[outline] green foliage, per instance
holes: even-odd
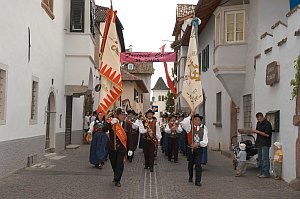
[[[300,81],[300,54],[297,59],[293,62],[295,62],[295,66],[294,66],[296,70],[295,79],[292,79],[290,82],[291,87],[292,85],[292,99],[295,99],[297,95],[298,89],[298,85]]]
[[[93,106],[94,100],[92,96],[93,95],[87,95],[88,96],[85,96],[84,107],[84,111],[85,113],[87,112],[91,112],[89,113],[93,112]]]
[[[174,113],[175,109],[175,108],[174,104],[175,106],[174,94],[169,91],[168,91],[167,95],[166,104],[166,111],[170,113]]]

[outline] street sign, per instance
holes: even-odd
[[[158,106],[152,106],[152,110],[155,112],[158,112]]]

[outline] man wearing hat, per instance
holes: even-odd
[[[162,120],[160,125],[161,135],[162,133],[161,145],[162,153],[166,153],[167,155],[167,138],[165,132],[165,128],[168,122],[168,114],[166,111],[162,116]]]
[[[201,164],[202,162],[202,153],[203,147],[207,147],[208,142],[208,138],[207,135],[208,131],[206,126],[202,124],[202,121],[203,117],[198,114],[193,114],[192,112],[192,120],[190,116],[183,120],[182,125],[185,130],[186,130],[188,139],[188,145],[187,152],[188,160],[189,182],[193,182],[193,176],[194,164],[195,166],[196,174],[195,185],[197,186],[201,186],[202,168]]]
[[[172,114],[170,117],[170,121],[166,126],[165,131],[168,135],[168,161],[171,161],[173,155],[174,157],[174,162],[177,163],[178,163],[178,148],[179,140],[178,142],[179,136],[179,135],[182,131],[181,125],[180,125],[176,119],[176,115]]]
[[[110,122],[106,123],[102,130],[105,132],[109,131],[109,141],[108,143],[109,157],[114,174],[114,178],[113,181],[117,187],[121,187],[120,181],[123,173],[124,167],[124,158],[126,157],[126,153],[128,150],[128,156],[131,156],[133,154],[132,147],[132,140],[131,135],[129,132],[129,126],[126,124],[125,119],[125,113],[124,109],[120,107],[116,109],[115,113],[116,117],[112,118]]]
[[[141,122],[143,123],[139,126],[139,130],[142,135],[143,133],[144,138],[143,149],[145,161],[145,169],[146,169],[150,168],[150,172],[154,172],[154,159],[155,151],[161,138],[161,134],[159,124],[156,118],[153,117],[154,113],[152,109],[148,109],[145,114],[146,118]]]
[[[127,156],[127,160],[130,162],[132,162],[134,155],[134,153],[137,147],[139,135],[138,130],[139,126],[139,122],[137,121],[136,120],[135,111],[132,109],[128,109],[127,111],[127,115],[126,122],[128,126],[129,130],[130,135],[131,133],[132,141],[132,148],[133,154],[131,156]]]

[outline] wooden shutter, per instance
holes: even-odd
[[[85,5],[84,7],[85,1],[83,0],[71,0],[71,23],[70,31],[73,32],[84,32],[84,11]]]

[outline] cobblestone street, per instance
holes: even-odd
[[[202,187],[196,187],[193,183],[188,183],[187,166],[187,162],[184,156],[180,155],[179,163],[168,162],[166,158],[161,154],[158,155],[157,165],[155,168],[155,172],[151,173],[143,169],[143,155],[141,150],[136,152],[136,156],[132,163],[126,162],[125,169],[121,183],[123,187],[119,188],[113,186],[112,179],[112,171],[109,162],[107,162],[104,169],[100,170],[95,168],[88,163],[89,145],[83,145],[75,150],[67,150],[62,153],[44,161],[39,167],[27,168],[23,169],[18,172],[0,180],[0,194],[3,199],[13,199],[22,198],[26,199],[35,198],[112,198],[163,198],[167,199],[172,198],[240,198],[260,198],[269,199],[280,198],[300,198],[300,193],[293,190],[285,182],[272,179],[259,179],[255,176],[257,172],[257,168],[252,168],[248,169],[246,177],[235,178],[231,160],[223,156],[219,152],[209,151],[209,164],[204,167]]]

